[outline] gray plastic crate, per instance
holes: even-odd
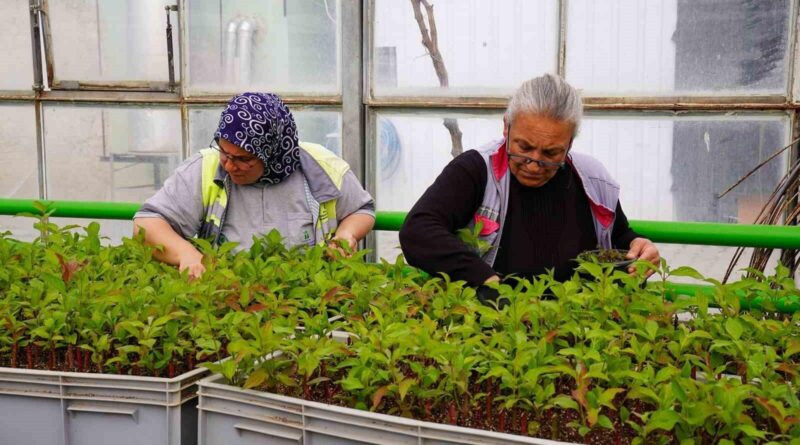
[[[165,378],[0,368],[0,445],[107,445],[192,445],[197,443],[197,381],[208,373],[207,369],[199,368],[171,379]]]
[[[336,406],[252,390],[246,390],[225,384],[223,376],[213,375],[198,382],[199,404],[198,437],[200,445],[298,444],[315,445],[369,444],[388,445],[445,445],[468,444],[493,445],[512,444],[563,445],[567,443],[420,421]]]

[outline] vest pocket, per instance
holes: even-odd
[[[477,214],[473,216],[475,225],[481,224],[482,226],[479,235],[482,237],[486,237],[498,231],[500,226],[499,223],[483,215]]]
[[[313,246],[316,242],[316,237],[311,214],[304,213],[289,213],[286,220],[287,224],[286,231],[284,235],[287,247],[302,245]]]

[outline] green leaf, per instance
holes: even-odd
[[[640,386],[636,386],[630,390],[627,397],[631,398],[638,399],[651,403],[658,404],[659,400],[658,395],[654,391],[649,388],[644,387]]]
[[[748,436],[752,438],[754,437],[762,439],[766,439],[766,433],[758,429],[752,425],[746,424],[741,424],[736,426],[736,429],[740,431]]]
[[[348,391],[354,391],[365,388],[364,384],[359,380],[353,376],[347,376],[347,378],[339,381],[339,384],[342,385],[342,388]]]
[[[598,399],[598,403],[603,406],[605,406],[609,408],[614,409],[612,402],[616,395],[624,391],[624,389],[620,388],[609,388],[604,390]]]
[[[237,367],[237,363],[233,360],[226,360],[221,363],[220,370],[222,374],[229,382],[233,382]]]
[[[725,323],[725,329],[728,334],[737,341],[740,338],[744,330],[741,323],[738,319],[734,318],[728,318]]]
[[[221,244],[218,249],[218,253],[220,256],[224,255],[228,253],[238,246],[238,243],[234,242],[226,242],[222,244]]]
[[[416,383],[416,379],[411,378],[407,378],[403,380],[398,384],[398,393],[401,400],[404,400],[407,393],[409,389],[412,385]]]
[[[52,205],[52,203],[40,201],[36,200],[38,201],[33,201],[32,204],[39,212],[43,214],[47,213],[47,212]]]
[[[579,267],[584,269],[595,279],[600,279],[603,275],[603,271],[602,266],[594,263],[586,262],[582,262]]]
[[[372,403],[371,410],[375,410],[380,404],[383,398],[389,389],[388,385],[384,385],[376,390],[372,395],[371,400],[372,398]]]
[[[657,374],[656,373],[655,383],[662,383],[668,381],[676,375],[680,373],[680,371],[672,366],[668,366],[663,368],[659,370]]]
[[[245,382],[243,386],[246,389],[248,389],[260,386],[266,379],[268,375],[265,370],[260,368],[256,370],[252,373],[250,375]]]
[[[790,339],[789,344],[786,348],[786,350],[783,355],[786,359],[797,353],[800,352],[800,341],[795,340],[791,340]]]
[[[604,415],[600,415],[598,419],[597,424],[602,427],[610,430],[614,429],[613,423],[612,422],[608,417]]]
[[[656,321],[652,320],[648,320],[645,326],[648,335],[650,340],[655,340],[657,334],[658,328],[658,324]]]
[[[562,394],[562,395],[557,396],[553,399],[552,404],[559,407],[566,409],[571,409],[577,411],[579,410],[579,406],[575,400],[567,396]]]
[[[685,406],[683,412],[684,416],[687,420],[688,424],[692,426],[700,426],[704,424],[707,418],[714,413],[714,407],[704,403],[700,403],[698,404]]]
[[[620,406],[619,414],[620,418],[623,423],[627,422],[630,416],[630,412],[629,409],[624,406],[622,406],[621,408]]]
[[[700,280],[705,280],[705,277],[695,269],[687,266],[682,266],[677,268],[670,271],[669,276],[686,277],[694,278]]]
[[[652,413],[648,419],[644,430],[648,433],[659,429],[667,431],[671,431],[674,427],[676,423],[680,421],[680,416],[675,411],[669,410],[660,410]]]

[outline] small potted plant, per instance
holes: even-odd
[[[578,256],[579,261],[593,262],[612,265],[615,270],[627,272],[628,268],[636,259],[627,258],[628,250],[622,249],[596,249],[598,250],[585,251]]]

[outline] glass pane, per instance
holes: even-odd
[[[33,83],[33,71],[30,24],[28,2],[23,0],[0,1],[0,17],[4,18],[4,23],[0,30],[0,40],[3,44],[3,50],[0,54],[0,90],[30,90]]]
[[[301,141],[313,142],[324,146],[341,157],[341,112],[334,110],[324,110],[309,108],[299,108],[293,107],[292,112],[298,129],[298,133]],[[190,149],[192,153],[208,146],[218,125],[223,106],[208,107],[204,106],[194,106],[189,108],[189,139]]]
[[[175,0],[71,0],[49,2],[55,73],[57,80],[105,82],[134,81],[165,82],[169,81],[166,36],[167,19],[164,6],[175,4]],[[173,11],[170,16],[172,26],[175,79],[180,79],[179,40],[179,30],[177,14]]]
[[[788,118],[784,115],[746,115],[656,116],[641,114],[619,115],[588,113],[572,150],[591,154],[600,160],[621,185],[621,204],[629,219],[673,220],[678,221],[752,222],[768,196],[786,170],[787,156],[777,157],[723,198],[716,197],[760,162],[787,144]],[[470,116],[399,113],[382,113],[377,116],[375,169],[376,173],[376,201],[378,210],[408,211],[453,156],[450,135],[443,125],[443,118],[458,118],[465,150],[502,137],[501,115]],[[727,264],[711,264],[702,259],[706,246],[686,246],[680,249],[669,246],[664,253],[671,263],[696,267],[703,272],[720,279]],[[396,232],[378,233],[378,256],[393,258],[400,253]],[[720,255],[732,255],[732,250],[722,249]]]
[[[407,211],[433,182],[441,171],[453,158],[453,146],[449,131],[443,126],[443,118],[430,114],[392,113],[382,113],[377,116],[377,153],[375,157],[376,185],[376,208],[380,211]],[[448,118],[457,118],[457,122],[462,133],[461,142],[465,149],[475,148],[493,139],[502,138],[502,114],[493,114],[447,115]],[[394,259],[400,252],[397,232],[378,232],[377,253],[379,257]]]
[[[788,118],[782,115],[768,115],[656,117],[638,114],[616,115],[590,113],[586,116],[572,150],[591,154],[601,161],[621,186],[621,200],[625,213],[632,219],[752,223],[766,200],[786,170],[787,156],[777,157],[722,198],[717,197],[759,163],[787,144]]]
[[[0,139],[3,143],[0,153],[0,196],[7,198],[27,199],[38,198],[38,178],[35,115],[33,104],[23,104],[3,103],[0,107]],[[36,237],[33,227],[33,220],[14,216],[0,216],[0,232],[10,230],[16,238],[29,240]]]
[[[48,197],[52,199],[135,202],[142,202],[160,188],[163,182],[181,161],[181,134],[180,113],[177,108],[138,108],[130,106],[108,107],[61,105],[47,105],[44,110],[45,145],[47,166],[47,183]],[[122,236],[130,236],[132,227],[129,221],[103,221],[102,225],[112,239],[117,240]],[[72,220],[61,220],[60,224],[77,223]]]
[[[410,1],[376,0],[374,14],[372,61],[373,92],[375,96],[388,95],[406,95],[413,96],[436,95],[503,96],[510,94],[522,81],[546,72],[555,72],[557,65],[558,43],[558,5],[556,0],[501,0],[489,2],[476,0],[443,0],[431,1],[437,37],[436,45],[441,56],[442,68],[438,74],[434,68],[431,53],[422,42],[422,34]],[[430,28],[425,8],[421,7],[425,30]],[[445,70],[448,88],[441,87]]]
[[[570,0],[568,14],[566,64],[567,80],[590,95],[652,95],[749,94],[784,93],[786,89],[790,1],[753,2],[749,0],[614,0],[603,2],[588,0]]]
[[[232,92],[244,90],[262,90],[283,93],[312,93],[334,95],[340,92],[339,60],[340,56],[340,0],[267,0],[255,2],[247,0],[196,0],[188,3],[189,49],[189,88],[191,92]]]
[[[572,150],[591,154],[600,160],[621,186],[620,202],[629,219],[677,221],[699,221],[733,223],[753,223],[764,203],[786,170],[788,153],[770,162],[722,198],[717,197],[762,161],[787,144],[788,119],[782,115],[767,115],[658,117],[638,115],[611,115],[599,113],[588,113]],[[659,248],[664,258],[673,266],[688,265],[713,278],[722,279],[735,251],[733,247],[660,244]],[[737,269],[748,266],[749,253],[738,264]],[[777,260],[776,254],[766,270],[773,271]],[[742,273],[737,271],[732,277],[738,278]]]

